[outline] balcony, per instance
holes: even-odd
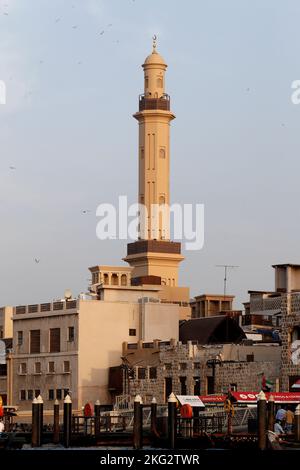
[[[139,111],[150,110],[160,110],[169,111],[170,109],[170,99],[169,95],[165,94],[162,97],[158,98],[146,98],[145,95],[140,95],[139,100]]]

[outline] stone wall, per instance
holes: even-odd
[[[281,379],[280,383],[282,391],[289,391],[290,385],[290,381],[289,377],[293,377],[300,376],[300,365],[293,364],[291,354],[291,335],[294,327],[300,327],[300,307],[297,302],[293,301],[293,297],[298,296],[293,294],[288,296],[284,296],[282,300],[282,310],[283,316],[281,337],[282,339],[282,346],[281,369]]]
[[[176,394],[195,395],[195,379],[200,382],[200,394],[204,395],[208,394],[208,377],[213,377],[213,368],[207,365],[208,360],[216,357],[217,347],[213,349],[201,349],[201,356],[195,354],[195,350],[193,345],[177,343],[176,345],[163,348],[159,354],[159,361],[157,361],[157,379],[150,379],[149,374],[150,368],[147,366],[146,379],[138,379],[138,368],[135,369],[135,378],[130,380],[130,395],[134,396],[140,394],[143,398],[144,403],[150,403],[154,396],[158,403],[164,403],[166,399],[166,378],[172,378],[172,391]],[[261,376],[264,371],[266,378],[273,382],[275,387],[276,379],[280,378],[280,360],[273,360],[264,361],[262,360],[253,362],[239,361],[223,361],[215,365],[215,393],[226,393],[231,384],[235,384],[238,391],[259,391],[261,388]],[[186,393],[183,393],[181,377],[185,377]]]

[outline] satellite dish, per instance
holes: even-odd
[[[70,300],[72,297],[72,293],[70,289],[66,289],[64,293],[64,297],[66,300]]]

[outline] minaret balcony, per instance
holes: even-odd
[[[168,111],[170,110],[170,99],[169,95],[165,94],[159,98],[151,98],[148,96],[146,97],[143,93],[139,98],[139,111],[150,110],[156,110],[156,109]]]

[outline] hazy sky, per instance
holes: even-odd
[[[300,263],[299,242],[300,135],[299,131],[300,107],[291,103],[291,82],[300,78],[299,54],[300,40],[300,0],[185,0],[0,0],[0,78],[7,84],[7,105],[0,105],[0,305],[33,303],[61,297],[67,287],[77,294],[86,289],[89,277],[88,267],[97,264],[119,264],[126,251],[126,241],[99,241],[96,237],[96,207],[102,202],[116,202],[119,194],[127,194],[131,202],[135,202],[137,191],[137,150],[138,126],[132,115],[138,108],[138,95],[143,92],[142,63],[151,50],[151,35],[158,34],[158,49],[168,63],[166,90],[171,96],[172,109],[176,115],[171,131],[171,192],[172,202],[205,203],[205,246],[200,252],[187,252],[180,271],[180,285],[191,286],[191,295],[202,293],[223,293],[223,272],[214,265],[227,263],[241,266],[229,274],[228,292],[237,295],[237,303],[247,300],[247,289],[272,289],[274,276],[271,264],[283,262]],[[85,208],[92,211],[83,215]]]

